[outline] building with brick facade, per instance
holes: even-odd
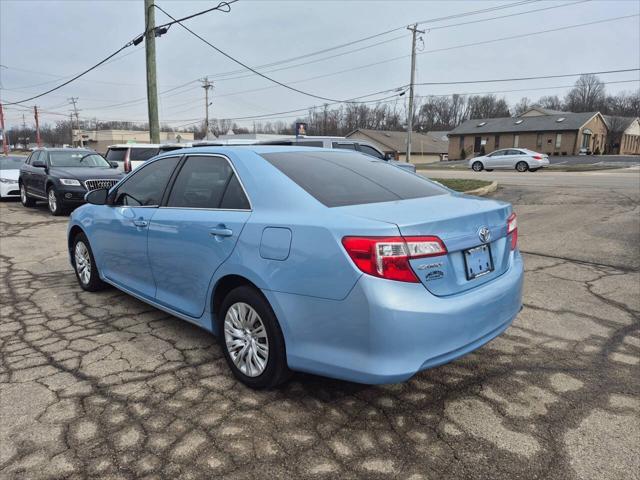
[[[563,112],[539,108],[533,108],[516,117],[467,120],[449,133],[449,160],[457,160],[489,153],[500,148],[518,147],[525,148],[552,156],[577,155],[582,150],[594,153],[604,153],[608,130],[604,117],[598,112],[577,113]]]
[[[606,116],[605,117],[609,130],[608,153],[626,155],[640,155],[640,119],[636,117]]]

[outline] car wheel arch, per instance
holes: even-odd
[[[86,233],[82,228],[77,225],[73,225],[69,231],[68,238],[68,247],[70,254],[72,254],[73,244],[74,241],[78,234],[81,233],[88,237]]]
[[[255,283],[245,276],[233,273],[229,273],[218,279],[214,285],[211,297],[211,331],[218,336],[221,323],[218,321],[220,316],[220,310],[226,296],[233,290],[241,286],[248,286],[256,290],[270,306],[272,310],[276,310],[268,298],[264,294],[261,288]],[[283,327],[281,323],[280,327]]]

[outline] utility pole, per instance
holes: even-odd
[[[81,132],[80,133],[79,112],[77,105],[78,97],[72,97],[67,100],[73,105],[72,119],[75,114],[76,122],[76,126],[78,133],[78,142],[80,147],[83,147],[83,142]],[[73,143],[73,120],[72,123],[72,145]]]
[[[413,126],[414,93],[415,73],[416,40],[417,34],[419,33],[423,34],[426,32],[417,29],[417,24],[412,24],[406,28],[412,32],[412,42],[411,65],[410,85],[407,127],[406,152],[405,161],[410,163],[411,151],[411,137]]]
[[[2,146],[4,156],[8,155],[8,144],[5,129],[4,113],[2,103],[0,103],[0,125],[2,136]]]
[[[34,106],[34,113],[36,132],[36,140],[37,146],[40,148],[42,146],[40,134],[39,123],[39,118],[38,113],[37,106]]]
[[[158,109],[156,69],[155,30],[155,12],[153,0],[144,0],[145,16],[145,41],[146,63],[148,113],[150,135],[150,143],[160,143],[160,135]]]
[[[207,76],[204,79],[200,80],[202,83],[202,87],[205,91],[205,140],[208,139],[210,130],[209,121],[209,105],[210,107],[209,98],[209,90],[213,88],[214,83],[209,81]]]
[[[25,115],[23,112],[22,117],[22,137],[18,139],[23,141],[24,150],[28,150],[28,142],[29,138],[27,137],[26,126]]]

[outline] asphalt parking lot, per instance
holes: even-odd
[[[51,218],[44,207],[25,209],[16,202],[0,202],[2,303],[0,313],[0,477],[9,479],[70,478],[227,478],[580,479],[640,479],[640,250],[640,177],[637,173],[613,184],[606,173],[570,174],[551,183],[546,175],[528,174],[527,185],[517,184],[517,173],[509,173],[494,196],[512,202],[519,215],[519,236],[526,263],[525,307],[507,333],[474,353],[445,366],[421,373],[403,385],[367,386],[299,374],[280,390],[255,392],[244,387],[232,378],[213,336],[112,289],[94,295],[81,291],[68,263],[65,238],[67,218]]]

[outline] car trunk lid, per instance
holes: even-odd
[[[396,224],[402,236],[406,237],[425,236],[438,236],[447,248],[447,254],[434,257],[416,258],[410,260],[410,265],[422,284],[433,294],[439,296],[453,295],[476,287],[491,281],[504,273],[508,268],[511,249],[507,231],[507,219],[511,211],[510,205],[502,202],[457,194],[449,194],[422,198],[381,203],[340,207],[344,213]]]

